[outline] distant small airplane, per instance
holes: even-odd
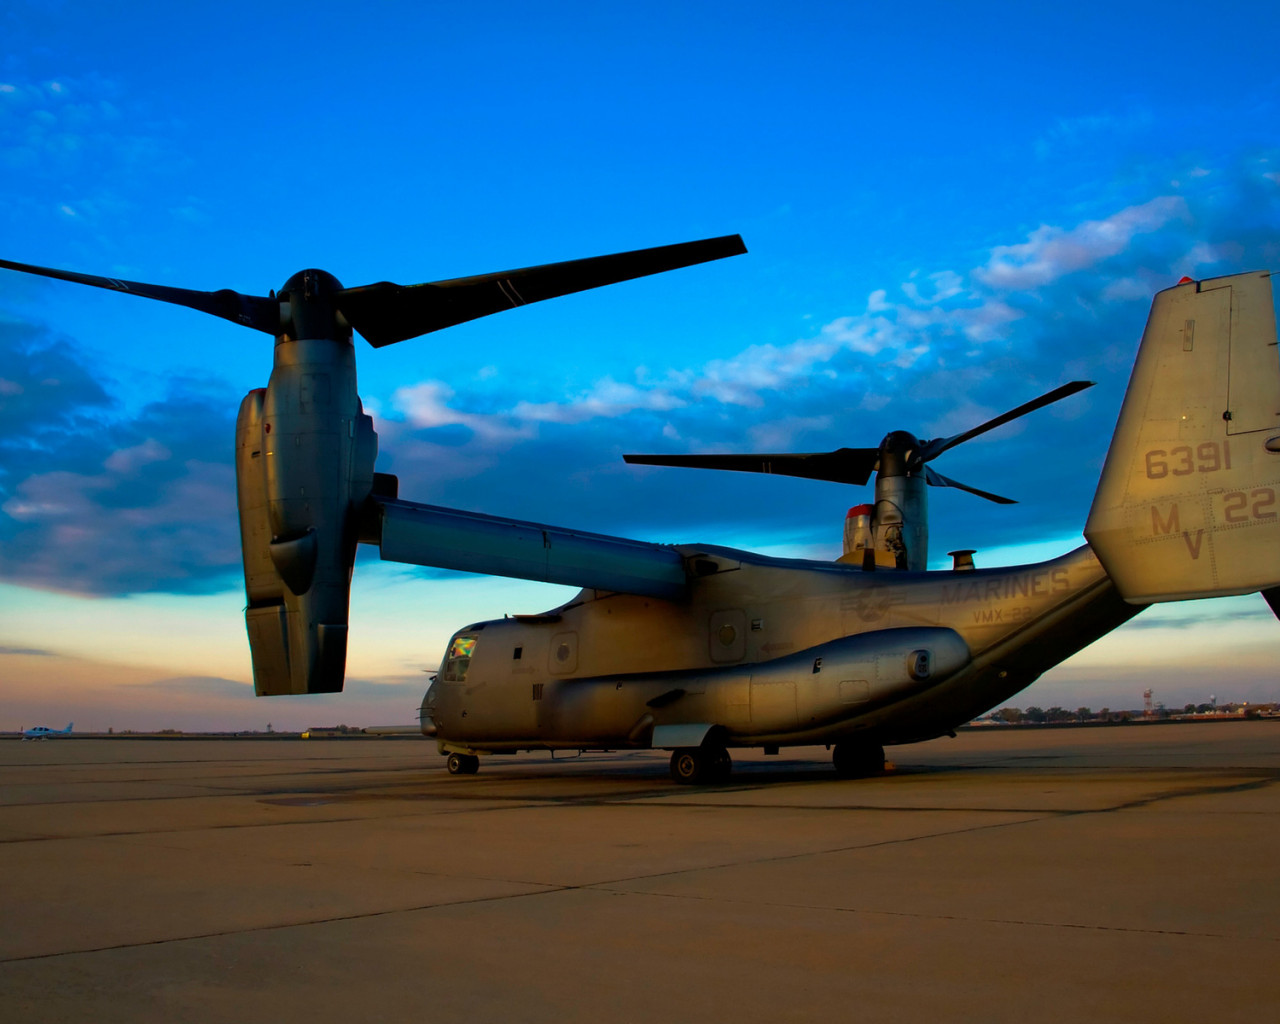
[[[68,735],[72,732],[73,723],[69,723],[63,730],[56,730],[46,726],[37,726],[24,730],[22,740],[42,740],[50,737]]]

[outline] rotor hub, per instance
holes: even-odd
[[[336,277],[325,271],[312,268],[297,272],[285,282],[278,296],[281,306],[281,334],[292,340],[309,339],[351,340],[351,327],[338,310],[336,300],[343,287]]]
[[[878,477],[893,477],[913,475],[921,470],[923,463],[920,457],[921,441],[909,432],[900,430],[889,432],[881,442],[879,454]]]

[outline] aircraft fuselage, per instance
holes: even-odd
[[[587,590],[551,613],[480,622],[455,634],[423,706],[423,730],[436,736],[442,751],[475,752],[527,749],[601,749],[696,746],[711,728],[722,746],[775,746],[838,742],[863,736],[883,744],[941,736],[1022,689],[1042,673],[1140,610],[1121,601],[1088,545],[1049,562],[1003,569],[932,572],[868,571],[840,564],[772,558],[719,547],[678,548],[694,569],[688,599],[680,602]]]

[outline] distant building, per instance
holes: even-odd
[[[342,724],[330,727],[312,727],[301,733],[301,739],[320,738],[328,738],[344,736],[359,735],[363,733],[363,729]]]

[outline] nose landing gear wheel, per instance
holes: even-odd
[[[446,762],[448,772],[452,775],[472,775],[477,773],[479,765],[479,756],[456,753],[449,754]]]
[[[885,757],[883,747],[873,743],[837,743],[833,750],[832,759],[837,775],[843,778],[860,778],[879,774],[884,771]]]

